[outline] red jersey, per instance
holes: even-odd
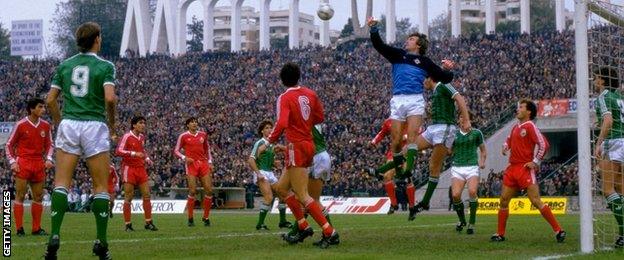
[[[510,149],[511,153],[508,161],[512,164],[534,162],[539,164],[544,157],[549,147],[548,141],[546,139],[532,121],[528,121],[523,123],[519,123],[514,126],[504,145]],[[534,152],[537,145],[537,153]]]
[[[385,136],[388,136],[391,132],[391,130],[392,120],[389,118],[384,121],[384,122],[381,129],[373,139],[371,142],[374,144],[377,144],[381,142]],[[403,129],[402,134],[404,136],[402,140],[401,146],[405,146],[407,141],[407,126],[405,125]],[[417,134],[422,134],[420,133],[424,132],[424,128],[422,127],[421,127]]]
[[[111,163],[109,166],[109,173],[108,188],[108,192],[112,194],[115,193],[115,189],[118,184],[118,178],[119,180],[117,173],[115,169],[114,164]]]
[[[268,139],[269,143],[276,143],[283,132],[285,132],[286,139],[291,143],[306,141],[312,141],[312,127],[316,124],[324,122],[324,114],[323,107],[318,97],[314,91],[306,87],[299,86],[289,88],[282,94],[279,97],[277,101],[277,117],[276,124]]]
[[[16,123],[6,144],[5,151],[10,164],[16,163],[18,157],[33,160],[43,160],[43,158],[52,161],[53,148],[52,139],[51,128],[49,123],[42,119],[35,123],[32,122],[26,117]]]
[[[145,138],[143,134],[135,135],[132,131],[128,131],[128,132],[124,134],[115,151],[116,155],[122,157],[122,164],[126,166],[135,167],[145,167],[145,162],[148,158],[145,153],[144,146]],[[139,152],[145,154],[145,158],[140,158],[133,155]]]
[[[178,157],[183,160],[187,157],[191,158],[198,161],[208,161],[208,163],[212,163],[212,158],[210,150],[210,146],[207,139],[207,134],[202,131],[198,131],[194,134],[191,134],[188,130],[179,136],[177,143],[174,150],[174,154]],[[183,149],[185,154],[181,154],[180,150]]]

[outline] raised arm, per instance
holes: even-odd
[[[392,63],[398,60],[402,57],[405,52],[404,50],[390,46],[384,43],[380,36],[378,26],[378,22],[371,17],[369,17],[367,23],[370,28],[370,36],[373,47],[385,58]]]

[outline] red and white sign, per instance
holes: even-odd
[[[538,110],[537,117],[550,117],[563,116],[568,114],[570,106],[568,99],[553,99],[551,100],[540,100],[538,103]]]
[[[185,200],[151,200],[152,210],[152,214],[176,214],[183,213],[185,209],[187,201]],[[133,200],[131,204],[131,213],[144,213],[143,209],[142,200]],[[123,213],[123,200],[115,200],[115,203],[113,207],[113,214],[119,214]]]
[[[389,198],[385,197],[341,197],[321,196],[320,203],[327,209],[330,214],[386,214],[390,207],[390,203]],[[279,212],[277,207],[278,203],[277,200],[273,205],[271,212],[272,214],[276,214]],[[289,208],[286,213],[290,213]]]

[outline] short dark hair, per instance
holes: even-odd
[[[262,132],[264,128],[268,125],[274,126],[273,125],[272,121],[268,120],[263,120],[259,125],[257,129],[257,133],[261,138],[262,136]]]
[[[602,68],[595,69],[593,73],[594,73],[594,77],[599,77],[605,81],[605,87],[612,89],[617,89],[620,87],[619,84],[619,80],[617,71],[615,69],[608,67],[600,67]]]
[[[34,110],[37,106],[38,104],[42,104],[45,105],[45,103],[42,99],[38,98],[32,98],[27,101],[27,111],[29,115],[33,109]]]
[[[429,42],[427,37],[425,34],[414,32],[416,33],[413,33],[409,34],[408,38],[413,37],[418,37],[417,45],[419,45],[419,54],[421,55],[425,55],[428,48]]]
[[[93,46],[97,37],[100,36],[101,31],[101,27],[97,23],[93,22],[86,22],[79,26],[75,33],[75,37],[77,46],[80,52],[83,53],[88,52]]]
[[[131,120],[131,129],[134,129],[134,126],[141,121],[146,121],[145,117],[141,116],[134,116]]]
[[[297,85],[301,75],[301,71],[298,65],[294,63],[290,62],[284,65],[281,70],[280,75],[281,80],[283,84],[284,85],[288,87],[296,86]]]
[[[192,122],[198,122],[197,118],[195,117],[192,117],[188,118],[185,122],[185,126],[188,127],[188,125]]]
[[[537,114],[537,108],[536,104],[532,101],[528,99],[523,99],[518,103],[521,104],[525,104],[526,109],[530,111],[531,112],[530,119],[531,120],[535,119],[535,118]]]

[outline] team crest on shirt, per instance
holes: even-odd
[[[520,133],[521,137],[525,137],[527,134],[526,129],[521,129],[521,132]]]
[[[420,64],[421,63],[419,59],[414,59],[414,63],[416,64]]]
[[[45,132],[42,130],[40,133],[41,137],[45,137]]]
[[[202,136],[200,139],[200,143],[203,143],[204,142],[204,138]]]

